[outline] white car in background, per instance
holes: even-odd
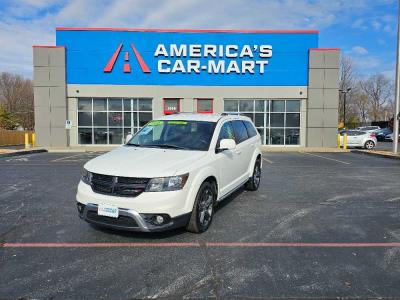
[[[361,147],[370,150],[374,148],[377,144],[377,141],[375,133],[371,132],[355,130],[348,130],[340,133],[340,143],[342,147],[344,143],[344,135],[346,132],[347,136],[347,146],[350,147]]]
[[[356,130],[361,131],[370,132],[374,132],[382,128],[378,127],[380,126],[364,126],[362,127],[357,127]]]
[[[262,159],[260,150],[261,138],[254,125],[248,117],[228,115],[182,114],[173,114],[149,122],[124,145],[110,152],[92,159],[84,165],[82,178],[79,184],[76,197],[79,216],[88,222],[101,226],[134,231],[161,231],[183,226],[189,231],[198,233],[206,231],[209,227],[214,213],[214,206],[244,185],[249,190],[255,191],[259,187],[261,175]]]

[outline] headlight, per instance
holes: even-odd
[[[91,184],[92,177],[92,173],[88,171],[85,169],[82,170],[82,175],[81,180],[85,183],[89,185]]]
[[[151,179],[148,183],[146,188],[146,192],[154,192],[173,191],[182,189],[187,181],[189,174],[184,174],[184,175],[168,177],[156,178]]]

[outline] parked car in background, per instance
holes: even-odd
[[[347,133],[347,146],[350,147],[361,147],[370,150],[374,148],[377,144],[377,141],[375,133],[365,131],[353,130],[347,130],[347,131],[340,133],[340,143],[342,147],[343,145],[344,137],[344,133]]]
[[[393,133],[389,133],[391,134],[386,135],[385,140],[386,141],[394,142],[393,141]],[[400,138],[400,133],[399,135],[399,140]]]
[[[364,126],[362,127],[357,127],[356,130],[360,131],[371,132],[381,129],[379,126]]]
[[[385,139],[387,135],[392,133],[393,132],[389,129],[391,128],[382,128],[384,129],[380,129],[376,131],[375,132],[376,137],[378,141],[385,141]]]

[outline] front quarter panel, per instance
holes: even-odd
[[[218,184],[217,172],[217,168],[212,165],[214,164],[210,164],[199,168],[197,170],[190,172],[188,177],[193,176],[191,181],[190,179],[190,185],[187,196],[187,199],[185,203],[185,211],[190,212],[192,211],[196,197],[198,191],[201,185],[207,178],[211,176],[216,178]]]

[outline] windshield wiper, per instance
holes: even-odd
[[[131,143],[127,143],[127,144],[124,145],[127,146],[132,146],[136,147],[140,147],[143,145]]]
[[[178,146],[169,144],[152,144],[150,145],[146,145],[146,147],[153,147],[166,148],[173,149],[184,150],[188,150],[188,148]]]

